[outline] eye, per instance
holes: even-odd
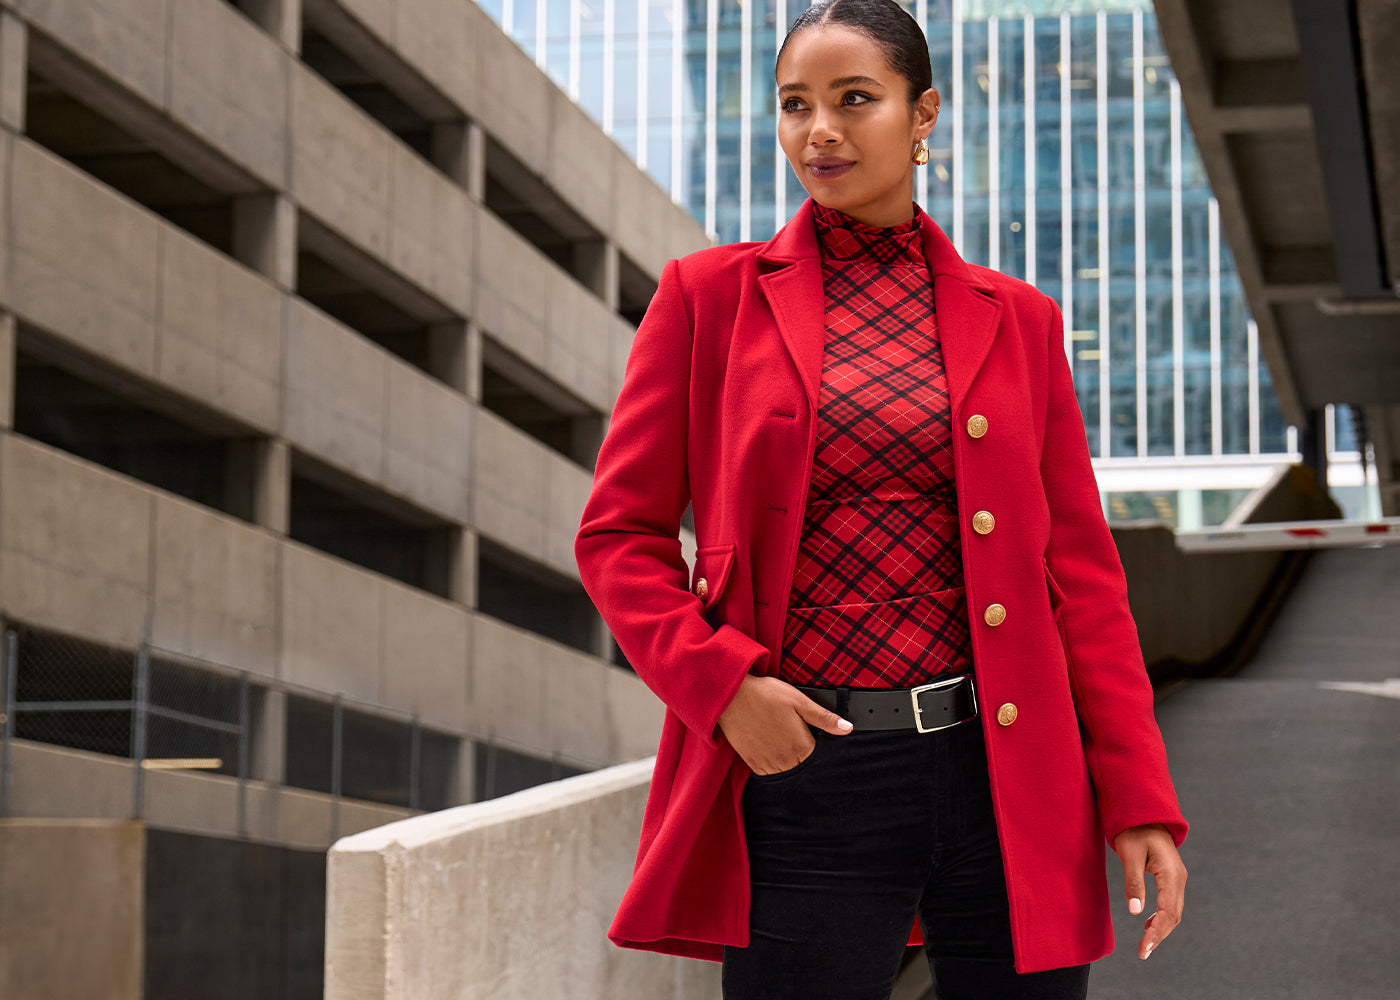
[[[800,100],[794,97],[789,98],[780,102],[780,109],[785,112],[792,112],[800,110],[801,104]]]
[[[849,92],[843,96],[848,99],[847,103],[853,103],[857,104],[868,103],[874,99],[862,92]],[[852,97],[857,100],[851,101]]]

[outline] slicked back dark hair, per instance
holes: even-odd
[[[912,106],[923,92],[932,87],[932,75],[926,37],[915,19],[895,0],[820,0],[799,14],[790,25],[775,59],[775,69],[788,42],[800,31],[825,24],[838,24],[861,32],[881,47],[891,68],[906,80],[908,85],[908,102]]]

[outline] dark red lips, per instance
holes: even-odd
[[[842,176],[854,166],[854,162],[831,156],[812,157],[805,164],[812,176],[818,179],[832,179]]]

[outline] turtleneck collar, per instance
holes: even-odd
[[[890,227],[880,227],[861,222],[835,209],[824,206],[813,200],[813,215],[819,251],[823,261],[836,260],[870,263],[881,266],[926,266],[922,247],[921,226],[924,211],[916,203],[914,218]]]

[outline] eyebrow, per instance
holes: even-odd
[[[883,85],[878,81],[868,77],[857,75],[836,78],[830,82],[828,89],[836,89],[856,85],[882,87]],[[805,83],[788,83],[779,87],[777,92],[780,96],[788,92],[805,91],[809,89]]]

